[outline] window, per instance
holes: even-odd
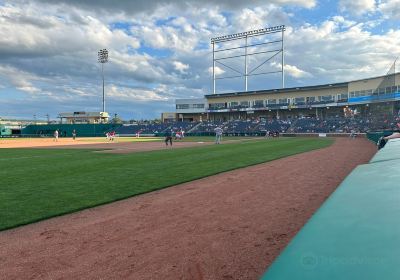
[[[193,104],[193,108],[201,109],[205,107],[204,104]]]
[[[263,107],[264,105],[264,101],[262,100],[255,100],[254,105],[256,107]]]
[[[303,97],[296,97],[298,98],[294,98],[294,100],[295,104],[302,103],[303,103],[305,102],[305,98]]]
[[[176,109],[189,109],[189,104],[176,104]]]
[[[241,101],[240,104],[240,106],[245,107],[249,107],[249,101]]]
[[[230,108],[234,108],[238,107],[239,103],[238,105],[238,102],[231,102],[230,104]]]
[[[267,103],[270,104],[276,104],[276,99],[271,99],[267,100]]]
[[[279,99],[279,104],[287,104],[288,102],[288,100],[286,99]]]
[[[319,96],[320,101],[326,101],[324,102],[333,101],[333,99],[332,95],[327,95],[325,96]]]
[[[212,103],[214,104],[209,104],[209,108],[212,109],[224,109],[225,107],[225,103]]]
[[[313,96],[311,97],[307,97],[308,102],[311,103],[315,102],[316,98],[317,97]]]

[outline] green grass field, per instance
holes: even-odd
[[[127,154],[113,154],[95,153],[89,150],[0,149],[0,230],[6,229],[98,205],[118,200],[226,171],[260,163],[311,150],[329,146],[333,140],[329,139],[305,138],[286,138],[281,139],[244,141],[223,145],[214,145],[192,148],[173,149]]]
[[[187,142],[214,142],[215,140],[215,136],[188,136],[181,140],[177,140],[176,142],[182,142],[180,141]],[[259,139],[264,139],[261,137],[251,137],[231,136],[224,136],[222,139],[222,141],[229,141],[233,140],[237,141],[240,140],[254,140],[258,138]]]

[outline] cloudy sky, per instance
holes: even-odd
[[[20,0],[6,1],[0,0],[0,117],[5,118],[44,118],[47,113],[53,118],[60,112],[101,110],[102,91],[101,68],[97,60],[97,51],[106,47],[109,51],[109,63],[105,64],[106,100],[106,110],[112,114],[117,113],[124,119],[146,119],[159,117],[160,113],[174,111],[174,99],[179,98],[199,98],[212,92],[212,53],[210,38],[223,35],[278,25],[286,25],[285,40],[286,86],[299,86],[338,82],[385,74],[394,60],[400,53],[400,0],[277,0],[263,1],[215,0],[149,0],[145,1],[133,0]],[[259,75],[249,78],[249,90],[277,88],[280,84],[279,75]],[[244,91],[242,78],[217,81],[217,92]],[[259,73],[273,71],[280,68],[280,60],[276,57],[258,69]],[[237,58],[224,63],[239,71],[243,71],[243,59]],[[253,69],[266,58],[261,55],[253,55],[249,62],[249,70]],[[220,64],[216,71],[219,77],[230,76],[235,73]],[[250,43],[261,43],[275,38],[266,36]],[[240,46],[243,42],[234,42],[216,48]],[[253,47],[252,52],[265,51],[262,46]],[[274,49],[274,43],[265,47]]]

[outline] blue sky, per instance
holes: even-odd
[[[109,63],[105,64],[107,111],[111,114],[117,113],[124,119],[149,119],[158,118],[161,112],[174,111],[174,101],[178,98],[199,98],[212,92],[212,84],[210,68],[212,64],[210,38],[217,36],[284,24],[288,27],[285,36],[285,57],[286,87],[345,81],[385,74],[391,63],[400,53],[400,0],[341,0],[337,1],[299,0],[277,0],[267,1],[209,0],[200,1],[190,0],[120,1],[64,0],[0,1],[0,118],[20,118],[31,119],[34,115],[44,119],[48,113],[54,120],[58,113],[72,111],[100,111],[102,89],[100,66],[97,62],[97,51],[106,47],[109,51]],[[253,77],[249,79],[249,90],[268,89],[280,86],[279,75]],[[244,91],[242,78],[217,82],[217,92]],[[279,59],[264,65],[262,71],[269,71],[279,68]],[[218,77],[232,74],[230,70],[221,66],[217,69]],[[243,62],[232,60],[229,65],[241,69]],[[250,68],[255,67],[264,57],[250,61]]]

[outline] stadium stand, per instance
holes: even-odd
[[[256,127],[259,125],[259,122],[252,120],[244,120],[246,121],[238,120],[235,120],[228,122],[223,126],[223,130],[226,134],[231,135],[244,134],[248,134],[254,132]]]
[[[224,126],[226,123],[218,121],[205,121],[203,122],[202,122],[193,129],[190,131],[193,135],[202,134],[210,134],[214,133],[214,129],[218,126]]]
[[[214,135],[214,129],[218,126],[222,127],[225,135],[231,135],[252,136],[263,135],[267,132],[292,133],[364,133],[372,131],[391,130],[398,130],[400,127],[400,116],[397,114],[370,114],[366,116],[357,116],[345,117],[340,115],[327,117],[323,119],[315,117],[306,116],[300,116],[292,118],[282,119],[273,118],[269,119],[240,119],[225,121],[182,122],[163,123],[153,122],[141,122],[134,124],[61,124],[39,125],[29,125],[23,128],[21,132],[22,136],[52,136],[55,130],[58,129],[61,137],[66,136],[70,137],[74,128],[80,137],[103,136],[108,131],[114,130],[118,136],[134,136],[138,133],[143,136],[163,136],[167,130],[174,132],[184,131],[186,135]]]
[[[269,132],[276,131],[280,133],[282,133],[287,132],[291,125],[291,120],[283,120],[273,119],[271,120],[265,121],[261,121],[257,128],[259,132]]]
[[[193,122],[184,122],[162,123],[154,123],[148,122],[150,123],[127,124],[120,127],[116,129],[116,134],[123,136],[132,136],[138,133],[141,135],[162,135],[168,130],[175,132],[182,131],[186,132],[190,130],[199,123]]]

